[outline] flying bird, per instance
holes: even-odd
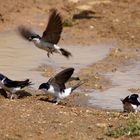
[[[79,82],[75,85],[71,87],[67,88],[66,88],[65,84],[68,82],[72,75],[74,71],[74,68],[68,68],[66,69],[65,69],[57,74],[53,77],[48,80],[48,82],[44,83],[42,83],[39,87],[39,89],[41,89],[45,91],[54,97],[54,100],[53,101],[57,104],[63,99],[67,97],[76,89],[84,83],[81,83],[81,81]],[[73,80],[75,80],[74,78]]]
[[[137,112],[137,109],[140,104],[139,100],[138,102],[139,95],[137,94],[133,94],[131,95],[130,95],[123,99],[121,99],[123,106],[124,112]]]
[[[57,53],[58,53],[68,58],[73,55],[69,52],[63,48],[62,48],[57,45],[60,39],[63,28],[62,18],[60,14],[58,13],[56,9],[51,9],[50,15],[49,18],[48,23],[44,32],[43,33],[42,37],[35,33],[30,29],[24,26],[19,26],[18,29],[19,32],[22,37],[27,40],[32,41],[35,45],[37,47],[46,51],[47,51],[47,55],[49,58],[50,54]]]
[[[4,90],[9,93],[10,97],[8,98],[12,99],[13,98],[13,94],[14,94],[18,91],[19,91],[23,88],[31,85],[31,81],[28,79],[27,79],[23,81],[17,81],[9,79],[9,78],[2,74],[0,74],[0,87]]]

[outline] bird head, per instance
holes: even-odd
[[[29,41],[39,40],[38,39],[40,40],[42,38],[38,35],[33,35],[29,37]]]
[[[128,97],[130,98],[136,99],[140,96],[138,94],[133,94]]]
[[[139,95],[137,94],[133,94],[129,96],[129,100],[133,101],[135,104],[140,105],[140,102],[138,101]]]
[[[50,86],[48,83],[42,83],[39,87],[39,89],[43,89],[48,90]]]

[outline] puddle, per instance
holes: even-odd
[[[8,76],[9,78],[19,80],[23,80],[27,78],[29,78],[34,82],[32,83],[36,82],[37,83],[33,86],[37,87],[41,80],[46,80],[45,78],[41,76],[39,72],[34,70],[36,68],[43,62],[45,62],[46,55],[41,51],[33,46],[33,44],[24,40],[18,36],[16,32],[12,31],[6,31],[8,32],[0,33],[0,72]]]
[[[76,72],[78,72],[80,69],[85,67],[91,64],[95,63],[100,60],[101,60],[106,57],[110,50],[110,49],[114,47],[112,44],[97,44],[93,46],[64,46],[64,48],[65,48],[71,52],[72,53],[72,57],[68,60],[69,59],[64,59],[64,58],[57,54],[52,56],[51,57],[48,61],[47,63],[52,66],[57,68],[64,67],[74,67]]]
[[[73,57],[68,60],[62,56],[58,54],[55,54],[49,58],[48,59],[47,54],[46,52],[39,49],[34,46],[33,43],[24,40],[14,31],[8,31],[0,34],[0,72],[8,76],[9,78],[19,80],[30,78],[33,82],[35,84],[33,87],[37,88],[40,83],[45,82],[46,82],[47,78],[43,77],[42,77],[40,72],[35,69],[42,64],[47,64],[59,69],[61,67],[73,67],[78,71],[79,69],[88,65],[96,62],[104,58],[109,52],[113,45],[109,44],[99,44],[92,46],[83,46],[85,47],[77,46],[62,46],[65,48],[71,52],[72,52],[73,56]]]
[[[113,87],[105,91],[101,92],[97,91],[94,91],[88,95],[92,96],[91,97],[91,100],[90,98],[89,103],[93,106],[97,106],[97,107],[105,109],[122,110],[122,105],[120,99],[121,98],[123,98],[129,95],[129,94],[133,94],[127,89],[134,88],[140,88],[140,62],[138,62],[134,65],[125,67],[123,70],[117,71],[114,73],[109,73],[104,76],[106,76],[112,80],[113,86]]]

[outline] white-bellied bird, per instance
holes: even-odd
[[[12,99],[13,95],[14,94],[18,91],[19,91],[23,88],[31,85],[31,81],[28,79],[21,81],[17,81],[9,79],[9,78],[2,74],[0,74],[0,87],[4,90],[9,93],[10,97],[8,98]]]
[[[138,102],[139,95],[137,94],[132,94],[123,99],[121,99],[123,106],[124,112],[137,112],[137,109],[140,104],[139,100]]]
[[[57,45],[60,39],[63,28],[62,18],[60,14],[58,13],[56,9],[51,9],[51,10],[47,26],[46,27],[45,31],[44,31],[42,36],[40,36],[32,31],[32,30],[24,26],[20,26],[19,25],[18,30],[20,34],[23,38],[28,40],[34,42],[35,46],[46,51],[47,51],[48,58],[51,55],[49,54],[58,53],[68,58],[71,56],[71,53],[66,50],[65,49],[60,47]]]
[[[47,91],[45,92],[53,96],[54,98],[53,102],[54,101],[57,104],[63,99],[69,96],[69,94],[70,96],[72,92],[81,85],[84,84],[80,82],[82,81],[79,82],[75,85],[71,87],[66,88],[65,84],[67,83],[65,82],[68,82],[72,75],[74,71],[74,68],[68,68],[66,69],[65,69],[60,72],[53,77],[48,80],[48,82],[44,83],[42,83],[39,87],[39,89],[41,89],[45,91]],[[74,78],[73,80],[75,80]]]

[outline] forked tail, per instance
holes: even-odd
[[[26,81],[19,81],[18,85],[19,83],[19,87],[20,86],[23,88],[27,86],[28,86],[32,85],[31,81],[28,79],[24,80]]]
[[[66,50],[62,48],[60,48],[61,54],[68,58],[71,56],[72,56],[72,54]]]
[[[85,83],[83,82],[80,81],[80,82],[76,84],[76,85],[72,87],[72,91],[73,91],[79,87],[83,84]]]

